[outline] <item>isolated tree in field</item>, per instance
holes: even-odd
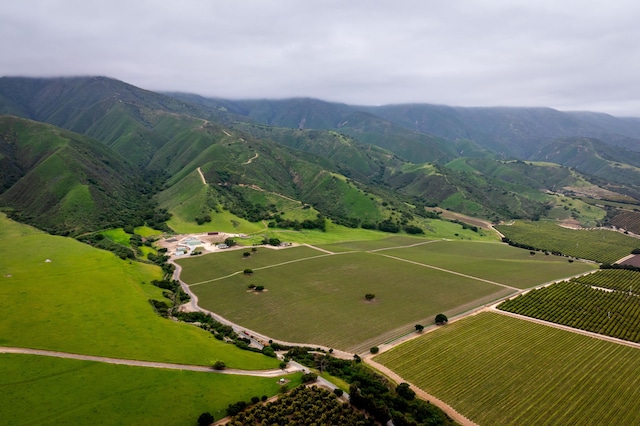
[[[446,315],[442,313],[440,313],[436,315],[435,319],[435,323],[438,325],[446,324],[448,321],[448,319]]]
[[[265,287],[261,285],[255,287],[255,291],[261,292],[262,291],[266,288]]]
[[[259,250],[255,247],[252,247],[251,250],[251,252],[255,253]]]
[[[203,412],[198,418],[198,425],[201,426],[210,426],[214,421],[214,417],[208,412]]]
[[[416,324],[415,326],[416,332],[422,332],[424,328],[424,326],[419,324]]]
[[[379,348],[377,346],[373,346],[375,347],[370,348],[370,353],[373,354],[377,354],[379,352]]]
[[[244,269],[243,273],[246,275],[250,275],[253,274],[253,270],[249,268],[245,269]]]
[[[366,293],[368,294],[365,294],[365,299],[369,301],[373,300],[374,298],[375,300],[375,294],[370,293]]]
[[[251,256],[251,253],[249,252],[244,252],[243,255],[243,257],[247,258]]]
[[[198,425],[203,426],[209,426],[214,423],[215,420],[212,414],[208,412],[203,412],[198,418]]]
[[[226,366],[224,362],[219,360],[220,361],[216,361],[213,365],[213,369],[218,370],[223,370],[227,367]]]

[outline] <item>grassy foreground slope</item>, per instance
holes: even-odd
[[[162,299],[162,291],[148,283],[152,280],[160,278],[160,269],[151,265],[122,261],[111,253],[93,248],[68,238],[52,236],[12,221],[0,215],[0,308],[4,313],[0,328],[0,345],[36,348],[102,356],[193,364],[209,365],[216,360],[222,360],[230,367],[250,369],[277,368],[277,361],[262,355],[238,350],[234,346],[222,343],[204,331],[190,325],[170,321],[157,316],[148,302],[149,298]]]
[[[0,390],[4,396],[0,400],[0,410],[3,424],[8,425],[183,425],[194,425],[199,414],[209,410],[217,420],[223,417],[227,406],[240,400],[249,401],[253,396],[274,395],[279,389],[278,378],[265,378],[136,367],[27,355],[7,354],[0,356]],[[300,384],[300,374],[286,377],[291,380],[290,387]]]
[[[603,424],[631,425],[640,423],[640,388],[637,382],[640,375],[640,350],[633,348],[493,313],[483,313],[448,325],[424,336],[405,343],[374,358],[407,380],[450,404],[464,415],[480,425],[522,425],[526,424],[547,425],[580,425]]]

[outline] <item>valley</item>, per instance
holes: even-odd
[[[639,252],[640,166],[640,127],[636,120],[535,108],[465,108],[424,105],[360,107],[308,99],[237,101],[155,93],[106,77],[36,79],[4,77],[0,79],[0,237],[0,347],[0,367],[5,397],[0,407],[8,424],[159,424],[193,424],[200,413],[209,412],[218,420],[232,414],[240,402],[251,407],[309,380],[297,367],[299,363],[350,394],[372,421],[406,424],[450,424],[436,404],[462,424],[637,424],[637,413],[638,269],[624,259]],[[433,395],[433,404],[401,403],[405,386],[380,378],[375,365],[412,386],[418,396]],[[49,357],[54,353],[69,354],[73,359]],[[162,364],[184,369],[151,368]]]

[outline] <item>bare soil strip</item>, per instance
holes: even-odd
[[[207,184],[206,180],[202,172],[200,167],[198,167],[197,170],[199,174],[204,185],[208,185]]]

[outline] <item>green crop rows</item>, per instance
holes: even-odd
[[[482,425],[640,425],[640,350],[626,346],[494,313],[482,313],[447,325],[422,337],[407,342],[376,357],[377,361],[392,369],[405,379],[448,403],[471,420]]]
[[[513,242],[552,252],[557,252],[578,258],[587,259],[603,263],[612,263],[629,254],[635,248],[640,246],[638,239],[620,233],[604,230],[573,230],[560,227],[550,222],[525,222],[519,221],[511,225],[503,225],[495,227]]]
[[[499,309],[618,338],[640,343],[640,296],[637,292],[640,287],[640,273],[632,271],[618,270],[602,270],[588,276],[536,290],[502,303]],[[615,288],[619,290],[604,290]]]

